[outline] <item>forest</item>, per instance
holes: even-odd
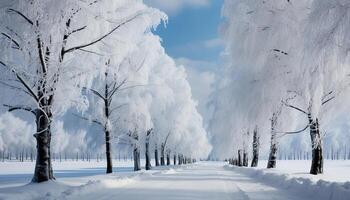
[[[0,4],[0,199],[145,199],[317,199],[344,200],[349,198],[350,134],[349,91],[350,3],[346,0],[223,0],[215,2],[210,0],[187,1],[129,0],[2,0]],[[219,8],[217,27],[213,27],[218,38],[206,43],[208,47],[219,46],[218,61],[211,69],[206,69],[204,60],[194,70],[174,53],[170,45],[191,36],[198,38],[203,35],[207,19],[200,19],[190,26],[200,30],[192,31],[179,16],[198,12],[217,4]],[[205,72],[215,78],[208,83],[200,78]],[[205,58],[205,49],[195,52]],[[176,23],[184,24],[173,33]],[[191,45],[186,44],[185,49],[193,52]],[[164,35],[166,31],[173,36]]]

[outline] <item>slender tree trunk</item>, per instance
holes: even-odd
[[[108,125],[109,115],[110,113],[109,108],[108,95],[109,93],[108,88],[108,84],[106,84],[105,87],[105,91],[104,110],[105,108],[104,112],[106,120],[106,124],[104,126],[105,134],[106,152],[106,160],[107,164],[106,173],[112,173],[113,171],[112,157],[111,148],[111,137]],[[105,77],[106,75],[106,80],[108,75],[108,74],[106,71]]]
[[[323,155],[322,150],[323,152],[322,145],[322,140],[319,129],[319,123],[317,117],[315,121],[313,121],[310,114],[309,113],[310,134],[312,146],[312,163],[310,171],[310,174],[316,175],[318,174],[322,174],[323,172]]]
[[[150,170],[151,168],[151,162],[150,157],[149,153],[150,155],[149,148],[149,140],[146,139],[146,141],[145,148],[146,146],[145,153],[146,163],[145,168],[146,170]]]
[[[37,142],[37,155],[35,168],[34,175],[32,181],[38,183],[50,180],[54,180],[54,179],[51,161],[50,147],[51,139],[51,131],[50,127],[51,117],[51,113],[48,106],[44,106],[47,105],[46,101],[43,97],[43,99],[41,103],[41,109],[37,109],[36,114],[36,118],[37,132],[34,136]]]
[[[248,160],[248,152],[245,150],[243,150],[243,165],[244,167],[248,167],[248,163],[249,165]]]
[[[242,154],[242,150],[238,150],[238,166],[241,167],[243,166]]]
[[[177,157],[176,153],[174,153],[173,160],[173,164],[176,165],[177,161]]]
[[[155,159],[155,166],[159,166],[159,162],[158,151],[157,145],[155,145],[155,151],[154,149],[155,157],[154,155]]]
[[[163,143],[161,145],[161,165],[164,166],[165,164],[165,147]]]
[[[252,157],[251,167],[256,167],[258,166],[259,154],[259,139],[257,127],[256,127],[253,134],[253,142],[252,147],[253,145],[253,159]]]
[[[268,161],[267,168],[276,168],[277,150],[277,138],[275,130],[275,128],[277,121],[277,117],[275,113],[274,113],[272,118],[271,121],[271,131],[270,148],[269,158]]]
[[[134,171],[138,171],[141,170],[140,159],[140,149],[135,145],[133,152],[134,162]]]
[[[111,152],[111,145],[110,141],[111,135],[110,137],[110,133],[106,128],[105,132],[105,136],[106,152],[106,160],[107,164],[106,171],[107,175],[108,173],[112,173],[113,171],[112,157]]]
[[[182,158],[181,154],[178,154],[178,165],[182,165]]]
[[[166,157],[167,160],[167,165],[170,165],[170,151],[167,151],[167,156],[166,154],[167,158]]]

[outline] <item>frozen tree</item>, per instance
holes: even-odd
[[[255,127],[253,134],[253,141],[252,145],[253,151],[253,155],[251,165],[251,167],[256,167],[258,166],[259,156],[259,151],[260,143],[259,138],[258,127]]]
[[[28,111],[35,115],[37,130],[34,135],[37,141],[37,160],[33,182],[42,182],[54,178],[52,170],[50,155],[51,133],[50,129],[53,118],[63,112],[72,105],[72,99],[77,99],[81,96],[79,90],[73,86],[87,85],[93,73],[88,73],[94,60],[81,64],[82,59],[91,60],[87,55],[91,53],[97,45],[114,33],[123,28],[140,17],[145,20],[157,19],[159,21],[159,15],[147,19],[143,18],[144,14],[153,11],[138,1],[117,1],[113,3],[109,1],[82,1],[74,2],[66,0],[62,1],[39,1],[28,0],[24,1],[1,1],[1,30],[2,42],[1,49],[4,53],[0,55],[0,64],[4,73],[2,84],[6,90],[13,90],[7,93],[4,100],[10,111],[21,110]],[[15,97],[16,101],[11,100],[11,105],[7,104],[11,98],[10,96]],[[81,102],[81,99],[74,102]],[[121,8],[125,12],[120,12]]]
[[[152,129],[151,129],[147,131],[146,135],[145,150],[145,157],[146,161],[144,162],[146,162],[145,167],[146,170],[150,170],[151,168],[151,164],[150,149],[150,138],[152,133]]]

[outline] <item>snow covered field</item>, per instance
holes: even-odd
[[[325,161],[325,175],[314,176],[308,175],[309,161],[278,161],[277,169],[268,170],[264,168],[266,161],[260,162],[259,169],[231,167],[222,162],[200,162],[192,165],[180,166],[161,167],[148,171],[133,172],[131,161],[121,162],[115,161],[116,171],[113,175],[105,175],[104,162],[54,162],[55,175],[58,181],[40,184],[28,184],[32,176],[34,163],[28,162],[21,163],[15,162],[0,163],[0,199],[110,199],[128,199],[132,200],[143,199],[220,199],[256,199],[301,200],[305,199],[332,200],[349,200],[350,190],[350,175],[347,170],[350,166],[350,161]]]

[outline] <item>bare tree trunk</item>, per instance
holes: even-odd
[[[244,167],[248,167],[248,163],[249,165],[248,160],[248,152],[245,150],[243,150],[243,165]]]
[[[176,165],[177,161],[177,157],[176,153],[174,153],[173,160],[173,164]]]
[[[109,108],[110,104],[108,101],[109,90],[108,89],[108,84],[106,84],[105,87],[105,91],[104,108],[104,112],[106,120],[104,127],[105,133],[106,152],[106,160],[107,164],[106,173],[112,173],[113,171],[112,157],[111,148],[111,137],[108,125],[109,116],[110,112]],[[108,72],[105,73],[106,78],[107,80]]]
[[[140,159],[140,150],[135,144],[133,152],[134,162],[134,171],[138,171],[141,170]]]
[[[165,146],[162,142],[161,147],[161,165],[164,166],[165,164]]]
[[[178,154],[178,165],[182,165],[182,155],[180,154]]]
[[[274,112],[272,119],[271,120],[271,131],[270,148],[269,158],[268,161],[267,168],[276,168],[277,150],[277,139],[275,129],[275,127],[277,123],[277,116]]]
[[[157,145],[155,145],[155,151],[154,149],[155,157],[155,166],[159,166],[159,162],[158,151]]]
[[[259,147],[260,145],[258,132],[257,127],[256,127],[253,134],[253,156],[251,164],[251,167],[256,167],[258,166],[259,154]]]
[[[168,149],[166,157],[167,156],[166,160],[167,158],[167,165],[170,165],[170,151]]]
[[[51,113],[48,106],[43,106],[43,105],[47,105],[46,100],[43,99],[42,102],[42,108],[36,110],[36,118],[37,132],[34,136],[37,142],[37,155],[35,168],[34,175],[32,181],[38,183],[50,180],[54,180],[54,179],[51,161],[50,147],[51,139],[51,131],[50,127],[51,117]]]
[[[150,130],[148,131],[147,132],[146,138],[145,151],[145,155],[146,161],[145,168],[146,170],[150,170],[151,168],[150,152],[149,149],[149,143],[150,137],[149,139],[151,132],[151,130]]]
[[[323,172],[323,165],[322,140],[319,129],[319,123],[317,117],[315,121],[313,120],[312,119],[310,114],[309,113],[310,134],[312,146],[312,163],[310,171],[310,174],[316,175],[318,174],[322,174]]]
[[[238,150],[238,166],[241,167],[243,166],[242,155],[242,150]]]
[[[105,130],[105,136],[106,152],[106,160],[107,164],[106,171],[107,174],[113,172],[112,157],[111,152],[111,148],[110,137],[111,139],[110,132],[107,130]]]

